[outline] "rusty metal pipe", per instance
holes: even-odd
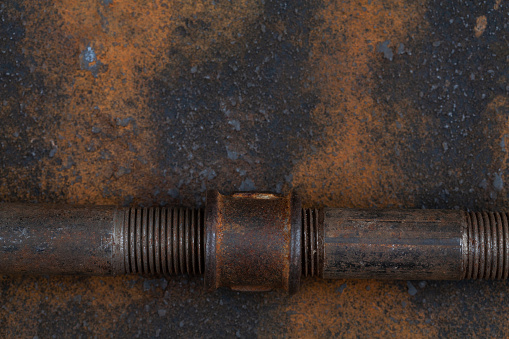
[[[7,204],[0,204],[0,274],[56,274],[112,275],[127,274],[160,275],[201,274],[203,270],[203,210],[183,208],[117,208],[113,206],[75,207],[70,206]]]
[[[240,193],[228,196],[212,191],[208,193],[206,209],[170,208],[66,207],[47,205],[0,204],[0,274],[78,274],[101,275],[138,274],[149,276],[169,276],[181,274],[204,275],[207,289],[229,287],[237,290],[260,291],[279,288],[292,293],[298,290],[301,276],[317,276],[328,279],[352,278],[452,280],[467,279],[507,279],[509,272],[509,223],[507,213],[469,212],[437,210],[372,210],[327,208],[323,209],[302,209],[296,195],[282,196],[263,193]]]

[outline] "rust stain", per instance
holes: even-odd
[[[387,62],[379,51],[381,46],[392,51],[385,57],[396,58],[394,51],[408,39],[407,32],[423,22],[424,2],[396,1],[379,2],[367,1],[325,2],[318,15],[322,23],[311,35],[313,45],[311,63],[316,75],[308,85],[319,87],[321,101],[313,111],[313,119],[324,131],[323,140],[314,145],[316,152],[296,166],[294,183],[302,189],[304,200],[329,206],[353,207],[386,206],[399,203],[394,193],[402,190],[403,180],[394,180],[402,175],[391,165],[390,159],[394,154],[396,134],[405,130],[404,115],[416,111],[410,103],[400,102],[401,107],[387,107],[371,94],[373,87],[371,67]]]
[[[83,284],[76,284],[76,277],[62,277],[49,279],[33,278],[28,279],[25,283],[17,288],[6,288],[2,294],[3,300],[17,299],[18,303],[5,303],[0,318],[2,325],[0,332],[3,336],[32,337],[37,335],[39,322],[46,314],[52,314],[58,316],[72,308],[79,308],[88,305],[96,315],[97,323],[86,325],[86,313],[75,314],[74,323],[68,323],[66,327],[69,334],[79,329],[91,333],[97,333],[92,326],[101,326],[102,336],[114,331],[116,327],[115,321],[110,321],[112,314],[116,318],[120,319],[126,315],[125,311],[130,305],[142,302],[151,296],[143,291],[143,286],[138,279],[134,280],[130,277],[122,277],[114,278],[108,277],[86,278]],[[0,277],[0,284],[9,284],[13,278]],[[34,316],[27,318],[25,313],[18,308],[23,306],[23,310],[30,310]],[[24,323],[22,327],[17,325]]]
[[[221,56],[250,54],[237,39],[247,29],[266,29],[256,24],[264,10],[261,2],[216,2],[140,1],[136,2],[104,1],[68,1],[26,2],[21,21],[26,33],[21,48],[28,68],[49,92],[33,94],[28,83],[19,91],[25,93],[22,99],[2,98],[0,110],[2,119],[8,123],[8,111],[21,105],[26,120],[38,118],[43,111],[45,121],[55,121],[55,126],[28,131],[26,144],[43,143],[48,151],[36,164],[40,170],[35,179],[44,195],[28,191],[20,183],[31,179],[33,168],[15,168],[0,179],[1,199],[31,200],[42,196],[70,202],[103,204],[124,202],[127,196],[137,197],[135,203],[150,202],[150,191],[155,188],[167,189],[181,178],[167,178],[163,170],[155,166],[158,141],[154,135],[156,122],[151,121],[149,106],[154,97],[146,81],[165,68],[164,76],[177,70],[183,62],[173,59],[170,51],[176,49],[196,67],[211,60],[213,49],[222,46]],[[202,288],[176,286],[167,290],[169,297],[145,294],[141,286],[142,278],[133,282],[132,277],[92,278],[47,278],[1,278],[3,303],[0,318],[1,336],[34,336],[60,322],[70,335],[83,332],[88,335],[135,334],[140,325],[145,336],[156,335],[156,327],[142,311],[146,306],[168,308],[167,318],[162,319],[169,334],[196,335],[193,327],[179,326],[180,320],[201,319],[211,332],[235,327],[237,323],[225,323],[224,315],[253,321],[259,335],[283,336],[285,330],[295,337],[366,336],[379,329],[379,336],[417,337],[438,335],[437,326],[447,333],[476,333],[479,328],[491,329],[495,318],[497,327],[508,334],[508,313],[498,306],[507,304],[507,287],[485,283],[444,286],[435,298],[437,304],[417,304],[401,282],[306,281],[299,294],[290,298],[273,293],[262,295],[238,294],[222,291],[201,296]],[[430,114],[418,110],[410,98],[394,104],[374,95],[374,69],[383,68],[391,57],[396,60],[400,43],[406,44],[408,32],[420,25],[425,26],[423,1],[363,1],[324,2],[314,17],[321,25],[311,30],[310,77],[299,86],[319,91],[319,104],[313,108],[313,119],[325,132],[312,145],[314,152],[296,165],[292,184],[299,186],[306,203],[346,207],[390,206],[402,203],[399,193],[409,199],[412,184],[390,160],[398,155],[397,136],[410,133],[428,133],[421,138],[425,143],[437,139],[439,121]],[[497,156],[491,176],[490,186],[507,170],[508,102],[507,95],[493,97],[485,112],[497,126],[482,121]],[[252,126],[261,125],[248,105],[237,105],[238,116],[248,115],[241,123]],[[250,139],[241,137],[229,142],[234,152],[244,153]],[[283,21],[277,21],[266,27],[278,32],[282,37],[293,28]],[[462,168],[430,172],[441,180],[448,175],[459,178]],[[19,126],[10,124],[4,129],[9,141],[18,141]],[[228,186],[236,166],[224,166],[222,183]],[[305,34],[286,35],[294,46],[304,45]],[[252,173],[265,168],[254,160],[246,166]],[[269,169],[252,177],[264,182]],[[503,8],[502,0],[496,0],[493,9]],[[77,318],[75,327],[67,325],[72,316]],[[462,201],[466,204],[472,195],[465,193]],[[412,130],[412,124],[422,124],[422,129]],[[472,180],[475,195],[481,191]],[[448,11],[434,3],[437,11]],[[429,155],[424,155],[426,165],[430,164]],[[506,197],[499,193],[502,207]],[[465,285],[467,292],[455,293]],[[38,323],[45,318],[51,325]],[[431,37],[423,41],[432,45]],[[282,324],[286,313],[289,321]],[[498,56],[508,54],[502,49]],[[495,306],[487,310],[488,302]],[[484,314],[474,314],[481,308]]]
[[[476,24],[474,28],[474,33],[477,38],[481,37],[481,36],[484,32],[487,26],[487,17],[484,15],[477,17],[476,22]]]
[[[47,144],[50,156],[39,162],[40,171],[38,181],[41,190],[55,193],[69,202],[102,204],[120,203],[128,196],[141,196],[152,188],[168,186],[180,178],[165,178],[161,169],[155,167],[158,144],[155,132],[158,122],[152,119],[149,105],[153,97],[146,82],[168,65],[179,70],[179,60],[172,60],[170,50],[175,47],[195,65],[208,60],[210,45],[224,44],[225,51],[240,48],[230,43],[248,25],[260,15],[261,2],[244,2],[237,4],[200,1],[187,4],[176,1],[142,1],[131,3],[119,1],[90,3],[81,1],[63,0],[49,3],[26,2],[27,17],[22,21],[25,31],[23,52],[30,64],[30,70],[43,80],[45,85],[58,93],[52,96],[45,93],[29,98],[23,103],[26,114],[30,117],[41,111],[58,121],[52,128],[34,136],[37,141]],[[28,177],[31,169],[20,169],[13,173],[14,177]],[[26,195],[25,199],[31,199],[31,192],[19,192],[20,196]],[[9,196],[7,188],[3,187],[0,195]],[[179,34],[181,27],[186,27],[186,34]],[[16,101],[9,105],[19,105]]]
[[[289,323],[287,327],[290,337],[306,337],[321,338],[334,337],[357,338],[366,335],[365,328],[376,327],[379,331],[376,336],[383,337],[395,336],[399,338],[422,337],[437,337],[437,330],[423,310],[413,305],[412,296],[405,291],[406,287],[406,282],[389,284],[378,281],[354,281],[337,280],[333,281],[307,281],[301,292],[290,300],[281,312],[289,315]]]
[[[289,337],[304,337],[323,338],[338,337],[355,338],[369,336],[381,337],[418,338],[440,337],[447,333],[454,336],[463,333],[465,324],[459,325],[463,320],[470,325],[468,332],[475,336],[480,330],[494,321],[501,325],[497,336],[505,337],[509,330],[507,326],[509,315],[503,311],[497,312],[498,306],[491,307],[486,304],[502,305],[507,295],[507,287],[503,282],[491,287],[485,282],[479,284],[456,286],[455,292],[445,298],[438,292],[427,293],[422,290],[437,288],[425,282],[414,282],[396,281],[392,282],[357,280],[343,280],[325,281],[307,280],[304,284],[301,292],[288,300],[285,306],[279,309],[279,314],[286,314],[289,323],[287,327]],[[479,309],[485,309],[493,316],[487,322],[470,320],[476,317]],[[466,297],[466,293],[472,294],[472,290],[481,295],[490,295],[488,302]],[[497,288],[498,293],[493,293],[493,288]],[[469,292],[465,292],[465,286]]]
[[[490,194],[498,199],[502,206],[506,205],[505,200],[505,192],[507,192],[507,182],[503,182],[507,177],[506,173],[509,168],[509,157],[508,153],[509,149],[509,97],[504,95],[496,95],[489,103],[484,114],[494,120],[492,124],[486,124],[485,133],[487,136],[491,136],[491,150],[494,155],[494,159],[493,163],[490,167],[491,171],[489,186],[491,186],[495,189]]]

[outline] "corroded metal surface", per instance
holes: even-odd
[[[303,209],[301,215],[302,213],[302,270],[303,276],[316,276],[323,277],[324,250],[324,209]]]
[[[74,274],[103,275],[124,274],[122,231],[116,226],[121,225],[122,213],[113,207],[97,207],[93,208],[68,206],[62,207],[46,204],[27,205],[23,204],[0,204],[0,271],[4,274]]]
[[[161,276],[166,277],[183,274],[196,275],[204,272],[204,218],[202,209],[177,208],[119,208],[112,206],[82,206],[39,204],[0,204],[0,273],[5,274],[76,275],[107,275],[140,274],[148,277]]]
[[[301,266],[301,215],[300,200],[295,196],[291,194],[285,197],[267,193],[236,193],[230,196],[220,194],[216,191],[211,191],[207,199],[206,251],[205,284],[208,289],[215,289],[221,287],[229,287],[235,290],[246,291],[268,291],[274,289],[283,289],[294,294],[300,288]]]
[[[464,250],[465,254],[464,263],[464,278],[477,279],[507,279],[509,276],[509,225],[507,213],[470,212],[465,214],[466,224],[466,229],[464,232]]]
[[[287,1],[217,2],[139,1],[135,2],[55,0],[41,1],[1,1],[0,6],[0,195],[1,201],[143,205],[181,204],[191,207],[204,202],[206,189],[281,191],[297,188],[305,206],[372,208],[377,207],[464,209],[503,211],[508,207],[507,137],[509,129],[507,2],[498,0],[482,2],[452,1]],[[352,336],[476,336],[506,337],[509,332],[509,285],[505,282],[374,282],[305,280],[300,292],[291,297],[275,292],[251,295],[222,290],[205,295],[200,278],[155,281],[138,278],[36,278],[1,277],[0,331],[2,336],[146,336]]]
[[[466,229],[466,222],[463,211],[423,210],[379,210],[335,209],[327,208],[324,213],[324,278],[377,279],[447,280],[458,280],[464,277],[463,253],[468,245],[463,243],[463,234]]]
[[[174,208],[163,207],[159,208],[138,208],[120,209],[121,216],[118,229],[122,230],[120,240],[123,245],[117,255],[123,258],[123,270],[115,274],[139,274],[149,277],[168,277],[183,274],[195,275],[202,274],[204,270],[204,219],[203,210],[197,209],[173,207]]]
[[[183,208],[121,208],[102,206],[77,207],[36,204],[0,204],[0,274],[64,274],[107,275],[138,274],[155,277],[205,273],[205,287],[209,290],[226,287],[241,291],[268,291],[279,287],[293,294],[299,290],[301,273],[305,276],[317,276],[329,279],[409,279],[416,280],[507,279],[509,274],[509,225],[507,213],[479,212],[475,213],[450,210],[344,209],[333,208],[317,209],[300,209],[301,201],[294,193],[285,197],[269,193],[237,193],[226,197],[215,190],[208,193],[206,210]]]

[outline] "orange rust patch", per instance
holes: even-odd
[[[293,296],[279,312],[289,314],[289,323],[287,327],[290,337],[341,337],[354,338],[366,336],[374,328],[380,329],[376,336],[385,337],[393,336],[406,338],[411,337],[436,337],[437,329],[430,322],[423,310],[415,307],[412,302],[412,297],[405,291],[407,287],[405,282],[395,283],[385,283],[378,281],[352,281],[336,280],[334,281],[307,281],[299,294]]]
[[[47,313],[57,317],[70,311],[73,304],[91,307],[95,313],[96,323],[87,325],[83,320],[87,318],[85,312],[75,312],[75,322],[66,324],[67,332],[71,333],[83,326],[88,326],[89,333],[97,333],[96,326],[101,328],[101,337],[115,332],[116,326],[116,321],[112,321],[112,315],[121,319],[129,305],[141,303],[154,297],[150,294],[143,291],[142,279],[126,276],[124,277],[94,277],[83,279],[82,283],[76,283],[76,277],[64,277],[45,279],[38,277],[26,279],[24,283],[16,288],[5,288],[2,294],[3,300],[17,300],[17,303],[5,303],[0,316],[0,320],[2,324],[1,335],[5,337],[32,337],[37,335],[39,322]],[[6,281],[9,285],[13,280],[12,278],[0,277],[0,282]],[[26,317],[27,312],[31,312],[32,317]],[[18,326],[21,322],[25,326]]]
[[[487,125],[485,129],[485,135],[490,136],[494,135],[492,139],[493,144],[491,147],[495,158],[492,165],[494,185],[496,190],[499,191],[506,192],[507,182],[503,182],[507,177],[506,172],[508,168],[509,162],[509,97],[502,95],[498,95],[491,100],[486,109],[485,116],[492,117],[495,121],[494,126]],[[501,193],[498,198],[502,206],[506,205],[504,196],[506,195]]]
[[[312,53],[311,62],[316,74],[311,83],[319,89],[321,103],[313,111],[314,122],[323,127],[323,141],[314,145],[316,151],[314,155],[302,161],[295,169],[294,184],[300,186],[306,201],[332,206],[353,207],[386,206],[399,203],[394,194],[402,189],[403,181],[394,179],[402,175],[389,163],[394,151],[396,134],[406,130],[402,113],[415,112],[410,103],[401,103],[401,107],[387,107],[371,94],[373,87],[371,67],[374,63],[378,64],[388,62],[376,48],[385,41],[394,52],[400,43],[408,40],[407,33],[423,21],[424,6],[422,2],[380,1],[367,1],[325,2],[323,9],[318,14],[323,24],[312,32]],[[325,197],[323,192],[330,192]]]
[[[40,190],[65,197],[66,202],[103,204],[120,203],[128,196],[138,196],[157,187],[165,190],[164,183],[171,188],[174,179],[166,177],[156,169],[158,141],[155,132],[158,122],[153,120],[149,106],[153,97],[146,82],[168,65],[178,69],[179,62],[171,59],[170,49],[176,48],[194,64],[199,64],[207,60],[210,46],[223,43],[225,51],[238,48],[232,41],[242,33],[243,29],[259,16],[262,10],[260,2],[243,2],[238,4],[201,1],[186,4],[178,1],[147,1],[131,2],[115,1],[108,5],[98,2],[64,0],[51,3],[27,2],[26,17],[23,22],[25,33],[23,52],[28,60],[30,70],[43,80],[46,88],[58,94],[50,97],[45,92],[24,102],[26,115],[31,116],[40,111],[58,120],[58,124],[37,137],[53,151],[52,157],[42,159],[38,179]],[[32,169],[19,169],[13,174],[16,178],[29,176]],[[178,29],[182,26],[187,26],[187,35],[178,35]],[[0,191],[1,196],[9,196],[9,191]],[[27,191],[25,200],[33,199]],[[20,191],[18,197],[25,195]]]
[[[484,32],[487,26],[487,19],[485,15],[477,17],[476,22],[476,24],[474,28],[474,33],[477,38],[479,38]]]

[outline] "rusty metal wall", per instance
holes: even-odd
[[[474,1],[347,0],[343,1],[172,1],[62,0],[28,1],[3,0],[0,6],[0,200],[12,202],[96,204],[135,206],[182,205],[192,207],[203,205],[206,189],[288,192],[296,189],[305,206],[432,208],[503,211],[508,209],[509,61],[508,3],[502,0]],[[298,294],[290,297],[277,293],[241,293],[222,290],[206,294],[201,279],[149,280],[131,276],[115,278],[1,277],[0,282],[0,336],[72,336],[158,337],[179,335],[211,337],[324,336],[508,336],[509,287],[506,282],[344,281],[320,281],[307,278]]]

